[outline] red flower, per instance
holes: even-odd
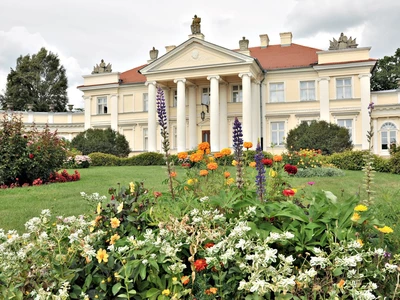
[[[288,197],[290,196],[294,196],[295,194],[295,192],[291,189],[286,189],[282,191],[283,195]]]
[[[199,272],[206,269],[207,265],[207,263],[205,259],[197,259],[194,263],[195,270],[198,272]]]
[[[216,244],[209,242],[211,243],[206,243],[204,247],[205,248],[211,248]]]
[[[284,169],[287,173],[291,175],[295,175],[296,174],[298,170],[296,166],[288,164],[287,163],[284,167]]]
[[[30,159],[33,159],[34,158],[34,154],[31,153],[28,155]]]
[[[161,192],[155,191],[154,190],[153,194],[155,198],[157,198],[161,196],[163,194]]]
[[[268,167],[272,166],[273,162],[272,159],[265,158],[261,160],[262,164]]]

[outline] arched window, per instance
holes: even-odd
[[[397,130],[396,125],[390,122],[385,122],[381,127],[381,149],[383,150],[387,150],[391,147],[389,146],[393,143],[396,143],[396,138]]]

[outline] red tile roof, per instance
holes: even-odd
[[[147,81],[146,77],[138,72],[141,69],[146,66],[148,65],[146,64],[145,64],[127,71],[121,73],[120,76],[121,81],[122,79],[122,84],[127,83],[143,83]]]
[[[370,58],[365,60],[350,61],[334,62],[330,63],[318,64],[318,66],[332,65],[343,64],[353,63],[368,62],[374,62],[378,61],[378,59]]]
[[[249,48],[251,56],[258,59],[263,68],[267,70],[280,69],[292,68],[307,67],[317,64],[318,60],[317,52],[322,50],[295,44],[291,44],[290,46],[270,45],[266,48],[256,47]]]

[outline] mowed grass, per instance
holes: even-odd
[[[127,186],[132,181],[143,181],[150,192],[155,191],[167,192],[168,186],[161,183],[167,178],[166,166],[160,166],[142,167],[138,166],[120,166],[116,167],[91,167],[87,169],[80,169],[81,181],[46,185],[23,188],[0,190],[0,228],[7,230],[15,229],[23,233],[25,222],[31,218],[38,216],[43,209],[50,209],[53,216],[66,216],[92,213],[88,202],[81,197],[80,192],[91,194],[96,192],[102,195],[107,195],[110,187],[118,188],[118,183],[122,186]],[[342,201],[353,195],[360,195],[361,200],[366,197],[365,187],[363,183],[364,173],[360,171],[345,171],[346,176],[340,177],[291,178],[290,183],[300,191],[303,187],[307,194],[320,190],[331,191]],[[389,198],[397,197],[400,203],[400,176],[386,173],[375,173],[373,188],[375,192],[374,198],[377,203]],[[185,170],[177,168],[178,178],[183,178]],[[255,169],[248,169],[247,174],[255,176]],[[233,167],[228,168],[233,176],[235,172]],[[309,186],[307,182],[315,182],[314,186]],[[68,170],[70,174],[74,170]]]

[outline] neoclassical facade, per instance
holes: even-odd
[[[249,41],[243,38],[239,40],[238,49],[232,50],[206,41],[198,22],[188,39],[178,46],[166,46],[166,53],[158,58],[158,50],[153,48],[150,52],[150,60],[145,64],[123,72],[112,72],[110,64],[101,63],[95,66],[92,74],[84,76],[84,82],[79,88],[84,94],[84,113],[69,112],[51,115],[51,126],[57,127],[61,135],[71,138],[79,132],[89,128],[111,128],[125,135],[130,144],[133,153],[148,151],[162,151],[156,112],[156,97],[157,87],[162,88],[165,95],[172,151],[177,152],[194,149],[200,141],[209,141],[213,152],[232,145],[232,124],[237,116],[242,123],[244,140],[256,143],[259,138],[265,151],[282,152],[287,132],[302,122],[321,120],[335,123],[348,129],[351,135],[355,149],[368,149],[367,132],[370,127],[369,123],[368,106],[371,101],[376,104],[372,115],[374,132],[373,150],[376,154],[387,155],[390,143],[399,141],[400,117],[400,90],[370,92],[370,77],[377,60],[369,57],[370,47],[358,47],[354,40],[343,35],[330,42],[329,50],[321,50],[293,43],[292,32],[280,33],[280,44],[270,45],[268,34],[262,34],[257,46],[249,47]],[[26,118],[31,121],[40,117],[26,111]]]

